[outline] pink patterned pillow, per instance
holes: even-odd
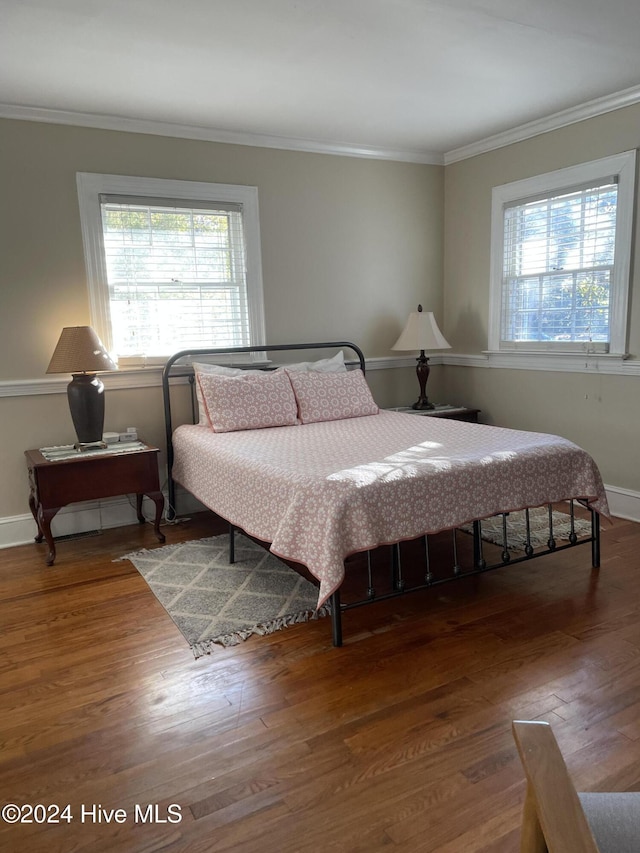
[[[361,370],[357,369],[352,371],[327,373],[317,372],[293,372],[288,374],[294,391],[298,407],[298,415],[302,423],[335,420],[378,414],[379,409],[372,397],[369,387]]]
[[[259,375],[244,375],[233,377],[200,373],[198,379],[208,419],[214,432],[223,432],[292,425],[298,423],[296,402],[288,376],[284,373],[266,372]]]
[[[262,375],[264,371],[239,368],[231,368],[220,365],[208,363],[193,362],[192,366],[194,370],[196,396],[198,408],[198,424],[209,424],[198,378],[201,373],[212,374],[227,376],[254,375]]]

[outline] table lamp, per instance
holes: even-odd
[[[420,355],[417,359],[416,371],[420,388],[419,400],[411,407],[416,410],[426,410],[435,408],[434,404],[430,403],[426,395],[426,385],[430,371],[428,359],[425,355],[425,350],[446,349],[451,347],[440,331],[434,316],[433,312],[424,312],[420,304],[417,311],[410,314],[404,329],[392,349],[397,350],[420,350]]]
[[[117,370],[117,366],[107,352],[93,328],[89,326],[64,327],[46,372],[47,373],[72,373],[72,380],[67,388],[69,406],[78,441],[74,446],[78,451],[100,446],[106,446],[103,441],[104,413],[104,385],[96,374],[99,371]]]

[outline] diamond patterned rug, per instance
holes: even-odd
[[[526,531],[526,520],[525,511],[518,511],[507,514],[507,546],[515,550],[524,550],[527,542]],[[529,512],[530,528],[530,542],[533,547],[545,546],[549,537],[548,516],[548,509],[544,508],[533,508]],[[503,545],[503,539],[502,516],[496,516],[482,520],[481,526],[483,539],[494,544]],[[571,530],[570,515],[554,510],[552,514],[554,539],[559,540],[568,540]],[[574,531],[580,538],[591,532],[591,522],[577,517],[574,520]],[[472,533],[472,525],[464,525],[461,529]]]
[[[329,614],[326,606],[315,612],[319,590],[269,552],[241,534],[235,536],[235,564],[228,563],[229,535],[217,536],[131,553],[121,558],[130,560],[167,611],[189,644],[196,658],[212,652],[217,645],[227,646],[236,644],[255,634],[265,635],[297,623]]]

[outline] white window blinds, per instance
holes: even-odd
[[[561,347],[563,342],[585,342],[595,350],[607,350],[610,339],[610,323],[613,275],[615,258],[618,186],[615,178],[600,180],[596,185],[578,187],[547,197],[516,201],[504,207],[504,239],[500,337],[503,344],[555,342]]]
[[[242,346],[251,344],[247,291],[246,258],[242,205],[229,202],[183,202],[170,200],[101,195],[100,201],[113,351],[120,356],[164,356],[183,348]]]

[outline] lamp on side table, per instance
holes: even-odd
[[[117,366],[111,358],[93,328],[89,326],[64,327],[46,372],[50,373],[72,373],[72,380],[67,388],[68,403],[78,440],[75,446],[77,450],[106,445],[103,441],[104,413],[104,385],[96,374],[100,371],[116,370]]]
[[[410,314],[404,330],[392,348],[394,350],[420,350],[416,369],[420,390],[419,398],[412,408],[418,410],[435,408],[426,395],[426,386],[430,371],[428,360],[424,351],[451,348],[439,329],[433,313],[429,312],[424,312],[420,304],[417,311]]]

